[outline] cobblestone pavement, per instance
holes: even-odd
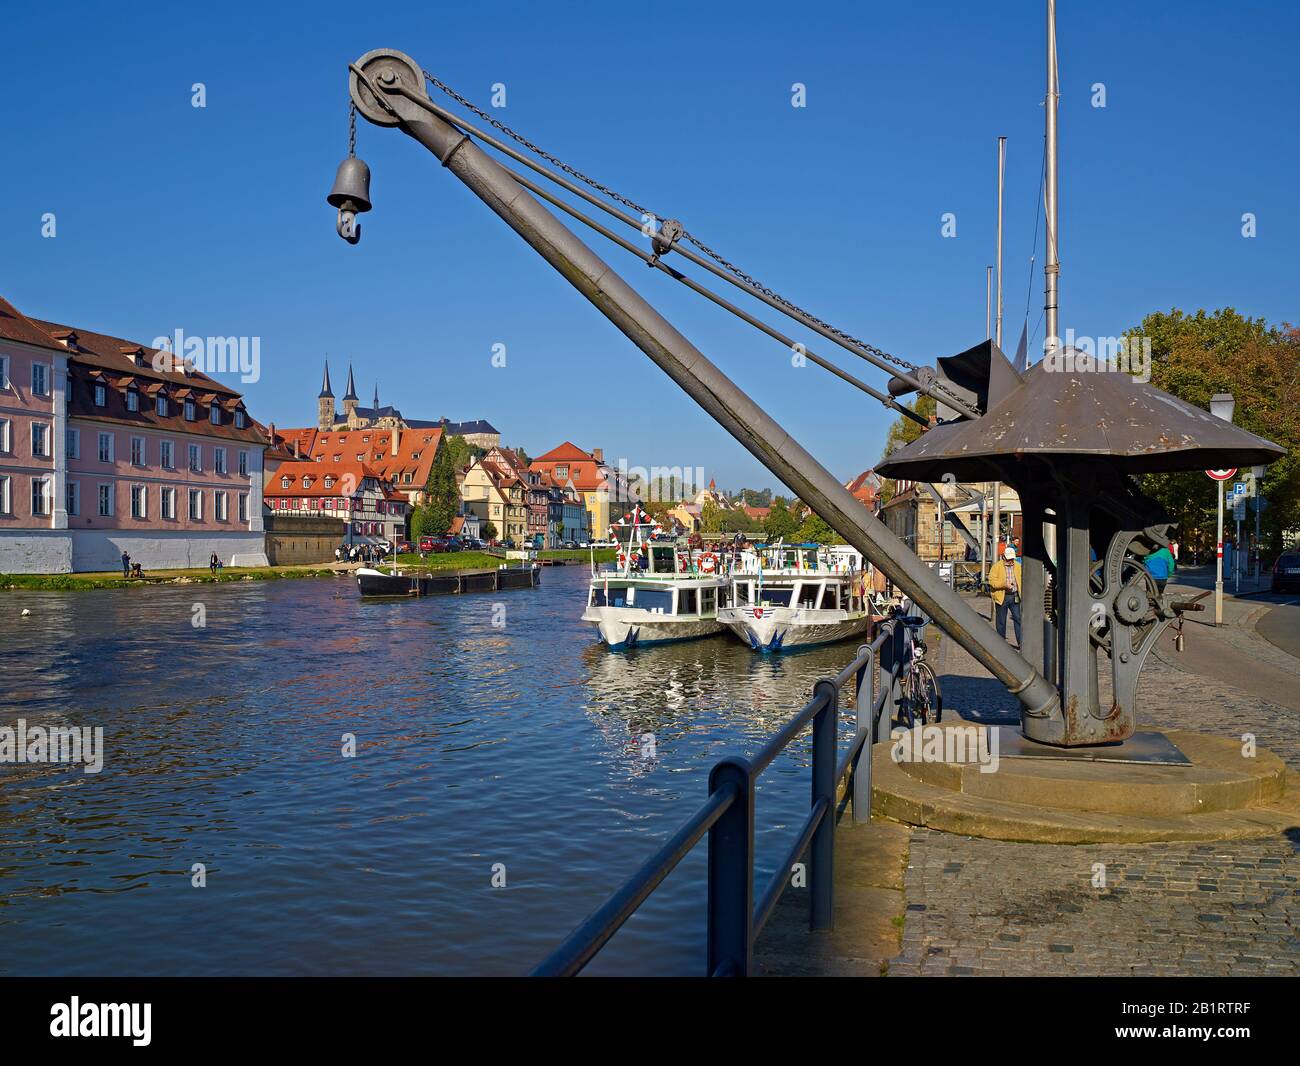
[[[1231,842],[1068,846],[1013,843],[960,837],[924,829],[913,830],[904,882],[906,909],[901,953],[889,962],[889,975],[1068,975],[1097,974],[1207,975],[1300,975],[1300,829],[1273,839]],[[1300,715],[1153,657],[1143,673],[1140,724],[1239,735],[1250,732],[1300,774]],[[974,721],[1005,723],[1019,721],[1015,703],[955,642],[940,642],[945,706]],[[1232,645],[1247,644],[1233,633]]]

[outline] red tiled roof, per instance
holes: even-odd
[[[0,296],[0,337],[19,342],[62,352],[67,352],[66,347],[58,341],[49,333],[19,311],[4,298]]]
[[[582,450],[570,442],[567,441],[541,456],[536,457],[533,463],[546,462],[580,461],[585,460],[595,462],[595,457],[591,454]]]

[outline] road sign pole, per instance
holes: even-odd
[[[1242,522],[1239,516],[1236,520],[1236,532],[1234,542],[1234,565],[1233,569],[1234,581],[1234,594],[1239,594],[1240,590],[1241,562],[1241,538]]]
[[[1224,512],[1224,482],[1220,480],[1217,484],[1217,495],[1218,499],[1217,516],[1216,575],[1215,588],[1215,626],[1221,625],[1223,618],[1223,534]]]

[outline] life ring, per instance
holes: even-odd
[[[684,574],[689,572],[690,566],[689,558],[685,555],[678,555],[679,571]]]
[[[711,574],[715,572],[717,568],[718,561],[717,556],[711,552],[703,555],[700,561],[700,569],[707,574]]]
[[[617,558],[618,564],[620,568],[625,567],[627,559],[625,552],[619,551]]]

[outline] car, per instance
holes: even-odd
[[[572,539],[563,541],[563,548],[570,550],[576,550],[579,546],[577,541]]]
[[[1300,591],[1300,552],[1289,551],[1281,553],[1273,566],[1271,584],[1271,591],[1276,592]]]
[[[435,538],[427,536],[419,538],[419,543],[418,550],[421,552],[431,552],[435,550],[434,544]]]
[[[415,549],[410,540],[405,540],[405,539],[398,542],[397,547],[397,552],[400,554],[405,554],[412,553]]]
[[[461,537],[463,550],[472,551],[481,551],[484,546],[483,542],[477,538],[473,537]]]

